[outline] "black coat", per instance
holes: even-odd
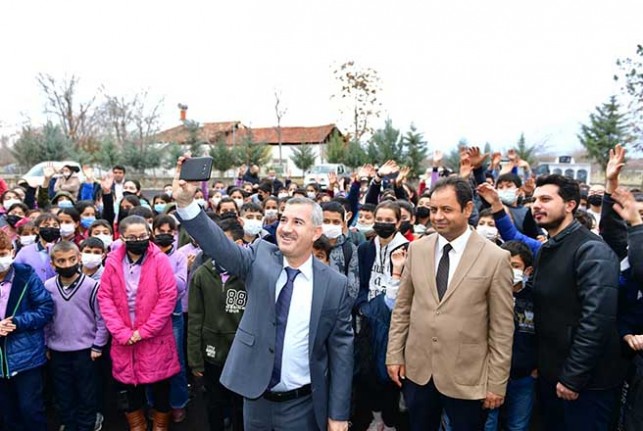
[[[571,225],[542,246],[536,260],[534,275],[530,281],[533,285],[535,327],[538,346],[538,368],[540,376],[553,383],[559,382],[576,392],[586,389],[604,389],[616,387],[622,383],[626,366],[616,323],[618,297],[619,261],[615,254],[601,239],[574,220]]]

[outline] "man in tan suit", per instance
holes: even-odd
[[[512,287],[513,277],[509,253],[479,235],[469,227],[468,220],[473,210],[473,191],[468,181],[455,177],[440,180],[431,191],[430,212],[431,223],[437,233],[411,243],[391,322],[386,363],[389,375],[395,383],[401,385],[410,416],[411,430],[438,430],[443,408],[449,417],[453,430],[483,430],[488,409],[497,408],[503,403],[507,380],[509,376],[514,328]]]

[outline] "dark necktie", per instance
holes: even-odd
[[[439,300],[441,301],[444,295],[447,290],[448,285],[449,267],[449,253],[453,247],[448,242],[443,248],[441,259],[440,259],[436,276],[436,283]]]
[[[276,320],[276,331],[275,354],[273,369],[269,386],[271,388],[278,384],[281,380],[282,358],[285,333],[289,310],[293,291],[294,281],[300,271],[286,266],[287,280],[280,292],[275,306]]]

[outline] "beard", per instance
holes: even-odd
[[[556,216],[552,216],[551,220],[546,221],[542,222],[536,222],[537,226],[544,229],[548,231],[555,230],[557,230],[562,224],[565,220],[565,215],[566,214],[562,213]]]

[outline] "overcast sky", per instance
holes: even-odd
[[[148,87],[154,98],[164,97],[163,127],[178,125],[177,102],[189,104],[189,117],[200,122],[238,120],[253,127],[274,126],[274,89],[280,89],[287,112],[282,125],[313,126],[339,121],[338,109],[330,97],[336,87],[332,74],[333,66],[352,59],[379,72],[382,82],[383,119],[388,115],[397,127],[406,130],[412,121],[424,135],[431,148],[453,148],[461,137],[473,144],[491,143],[496,148],[509,148],[523,131],[528,142],[547,141],[551,149],[569,151],[577,146],[578,124],[585,121],[592,110],[619,90],[613,79],[616,58],[634,55],[637,43],[643,43],[643,0],[441,1],[187,1],[39,1],[23,0],[3,3],[0,18],[0,39],[3,43],[0,88],[0,121],[6,134],[29,118],[35,123],[43,122],[44,99],[34,78],[40,71],[60,77],[74,73],[81,77],[81,97],[88,97],[101,84],[111,93],[127,95]]]

